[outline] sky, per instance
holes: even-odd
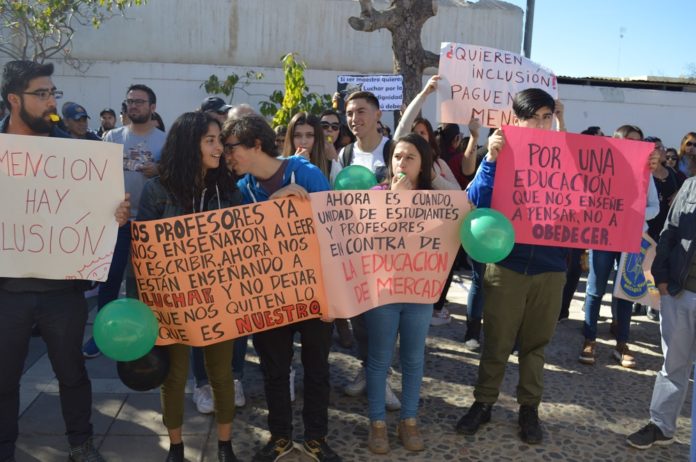
[[[696,0],[536,0],[535,5],[531,60],[552,70],[556,75],[576,77],[632,77],[645,76],[678,77],[688,75],[696,76]],[[504,0],[526,10],[527,0]]]

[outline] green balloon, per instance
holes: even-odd
[[[127,298],[112,301],[99,310],[93,325],[93,337],[101,352],[108,357],[117,361],[132,361],[146,355],[154,347],[158,334],[158,322],[150,308],[139,300]]]
[[[496,263],[507,257],[514,246],[515,235],[512,223],[501,213],[489,208],[479,208],[469,213],[465,218],[460,229],[460,238],[464,249],[473,260],[483,263]]]
[[[378,184],[374,173],[364,166],[356,165],[351,165],[340,171],[335,180],[334,185],[334,190],[366,190],[370,189]]]

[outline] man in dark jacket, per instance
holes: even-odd
[[[496,264],[487,265],[484,280],[484,341],[477,382],[474,391],[475,402],[455,426],[459,433],[473,435],[481,425],[490,420],[492,407],[497,400],[506,365],[517,339],[519,350],[519,381],[517,389],[517,400],[520,405],[519,413],[520,439],[529,444],[539,444],[543,437],[538,415],[543,389],[544,349],[552,337],[557,321],[565,277],[567,249],[534,245],[516,244],[508,257]],[[550,95],[539,89],[528,89],[518,93],[514,98],[513,107],[519,126],[550,130],[553,122],[555,103]],[[470,200],[476,207],[489,207],[493,190],[497,157],[506,141],[501,130],[497,130],[488,140],[488,152],[467,191]]]
[[[87,318],[87,306],[83,292],[89,285],[87,281],[0,277],[0,374],[0,461],[14,461],[14,449],[18,434],[19,386],[33,325],[36,323],[47,346],[49,359],[58,381],[62,413],[70,446],[69,462],[99,462],[104,460],[92,444],[91,405],[91,388],[81,351],[81,345]],[[56,112],[56,100],[62,96],[62,91],[56,89],[52,81],[53,65],[22,61],[11,61],[4,66],[1,95],[10,112],[9,116],[2,121],[0,132],[14,135],[45,136],[67,138],[71,137],[53,125],[52,118]],[[126,223],[129,213],[129,202],[123,201],[114,215],[120,224]]]
[[[657,287],[661,293],[660,325],[664,363],[656,378],[650,406],[650,420],[648,424],[627,438],[628,445],[644,450],[655,444],[660,445],[672,444],[676,428],[676,422],[688,390],[690,374],[696,357],[694,346],[696,339],[696,258],[696,177],[692,177],[685,182],[677,194],[668,213],[657,247],[656,256],[651,269]]]

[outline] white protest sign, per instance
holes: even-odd
[[[558,99],[558,93],[556,77],[551,71],[522,56],[508,51],[479,46],[447,42],[443,42],[441,46],[439,66],[440,81],[437,93],[440,112],[440,121],[447,123],[468,124],[472,117],[478,118],[483,126],[495,128],[512,124],[515,120],[512,108],[512,102],[516,93],[528,88],[539,88],[550,94],[554,99]]]
[[[0,134],[0,210],[0,277],[32,277],[48,279],[85,279],[99,281],[106,280],[114,249],[118,226],[113,214],[124,197],[122,145],[112,143],[45,137]]]
[[[403,76],[399,75],[339,75],[337,79],[337,91],[344,94],[359,90],[371,92],[378,98],[381,111],[396,111],[401,109],[403,98]]]

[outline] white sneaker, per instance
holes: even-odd
[[[471,351],[478,351],[480,347],[480,343],[477,339],[473,338],[472,338],[463,343],[466,350]]]
[[[434,310],[430,323],[431,326],[437,326],[444,325],[450,323],[452,319],[449,312],[444,306],[442,309],[438,311]]]
[[[290,368],[289,381],[289,387],[291,403],[295,401],[295,379],[296,373],[295,369],[291,366]]]
[[[364,393],[366,389],[366,372],[364,367],[361,367],[358,373],[351,383],[345,386],[344,393],[349,396],[356,396],[360,395]]]
[[[395,411],[401,409],[401,404],[398,398],[393,391],[387,381],[385,392],[385,406],[388,411]]]
[[[242,383],[238,380],[234,380],[235,398],[234,396],[235,406],[238,407],[244,407],[246,403],[245,396]]]
[[[213,399],[211,386],[207,384],[200,387],[196,387],[194,390],[192,399],[196,406],[198,412],[202,414],[211,414],[214,410],[214,403]]]

